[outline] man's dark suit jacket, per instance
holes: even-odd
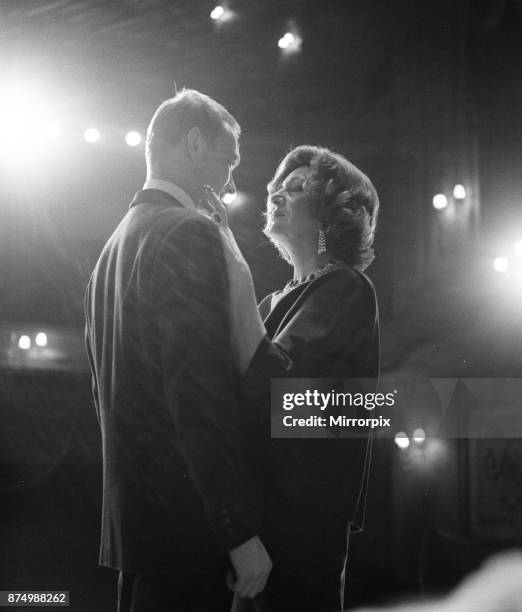
[[[291,378],[377,379],[379,372],[379,319],[375,289],[367,276],[347,265],[342,265],[329,272],[284,294],[279,292],[266,297],[259,306],[268,335],[262,342],[254,356],[244,382],[244,392],[249,411],[245,413],[247,436],[254,440],[256,431],[262,431],[266,444],[259,443],[263,450],[251,451],[250,456],[257,477],[265,482],[269,495],[297,506],[303,512],[334,517],[350,522],[353,530],[362,529],[371,445],[371,439],[278,439],[270,441],[270,378]],[[266,457],[264,465],[254,455]]]
[[[94,397],[102,432],[103,452],[103,498],[100,564],[126,571],[169,571],[181,566],[215,567],[216,559],[256,534],[259,519],[255,494],[246,474],[238,422],[237,373],[232,354],[228,301],[228,279],[220,236],[214,222],[195,211],[187,209],[169,195],[153,189],[137,193],[128,212],[103,249],[88,286],[86,296],[86,344],[93,374]]]

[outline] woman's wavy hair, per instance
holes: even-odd
[[[280,163],[268,187],[269,191],[277,191],[284,180],[291,172],[300,167],[309,167],[311,172],[304,185],[304,190],[310,194],[322,229],[325,234],[327,251],[335,257],[360,270],[367,268],[374,259],[373,243],[376,229],[379,206],[378,194],[370,179],[354,165],[342,156],[322,147],[307,145],[301,145],[289,152]],[[288,260],[284,247],[280,246],[271,238],[283,257]]]

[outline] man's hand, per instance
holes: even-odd
[[[229,588],[244,598],[253,598],[265,588],[268,577],[272,568],[272,563],[266,550],[259,538],[255,536],[229,552],[229,556],[236,576],[229,575],[227,580]]]

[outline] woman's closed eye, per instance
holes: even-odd
[[[287,184],[282,186],[287,193],[291,193],[302,192],[304,189],[304,181],[300,179],[294,179],[296,180],[292,180]]]

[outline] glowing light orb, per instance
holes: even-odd
[[[421,428],[418,428],[414,430],[413,434],[413,438],[415,442],[420,444],[424,442],[426,439],[426,435],[425,431]]]
[[[23,350],[27,350],[31,348],[31,340],[29,336],[27,335],[21,335],[18,341],[18,347]]]
[[[237,198],[237,194],[236,192],[232,193],[228,192],[223,195],[222,199],[224,204],[229,205],[233,203],[236,199]]]
[[[406,433],[402,431],[398,432],[397,432],[394,439],[396,444],[399,448],[404,449],[408,448],[410,444],[410,441]]]
[[[137,132],[136,131],[132,131],[127,133],[125,140],[127,145],[132,147],[136,146],[140,144],[142,140],[142,136]]]
[[[211,11],[210,15],[211,19],[215,20],[219,20],[223,18],[225,14],[225,10],[222,6],[218,5]]]
[[[285,50],[291,51],[295,51],[299,49],[301,44],[301,39],[297,36],[290,32],[286,32],[283,37],[279,39],[278,44],[279,48]]]
[[[57,140],[61,137],[62,133],[62,131],[61,127],[57,124],[53,124],[48,126],[47,131],[47,136],[53,140]]]
[[[432,201],[433,203],[433,207],[438,210],[440,210],[445,209],[448,205],[448,200],[445,194],[439,193],[434,196]]]
[[[496,271],[502,273],[502,272],[506,272],[509,268],[509,262],[507,258],[503,257],[498,257],[494,259],[493,266],[495,270]]]
[[[283,49],[287,49],[288,48],[295,42],[295,38],[293,34],[288,32],[283,36],[283,37],[279,39],[278,44],[279,48]]]
[[[461,184],[457,184],[454,186],[453,193],[453,197],[458,200],[465,199],[467,194],[465,187]]]
[[[98,142],[101,138],[101,135],[99,131],[95,128],[89,128],[84,132],[84,136],[85,140],[89,143],[94,143]]]
[[[48,341],[46,332],[38,332],[36,336],[35,341],[36,345],[40,347],[44,347],[47,346]]]
[[[3,77],[0,81],[0,155],[9,167],[15,167],[19,163],[35,160],[47,155],[48,136],[46,128],[53,120],[55,110],[54,105],[45,92],[42,85],[33,79],[23,80],[12,80]]]

